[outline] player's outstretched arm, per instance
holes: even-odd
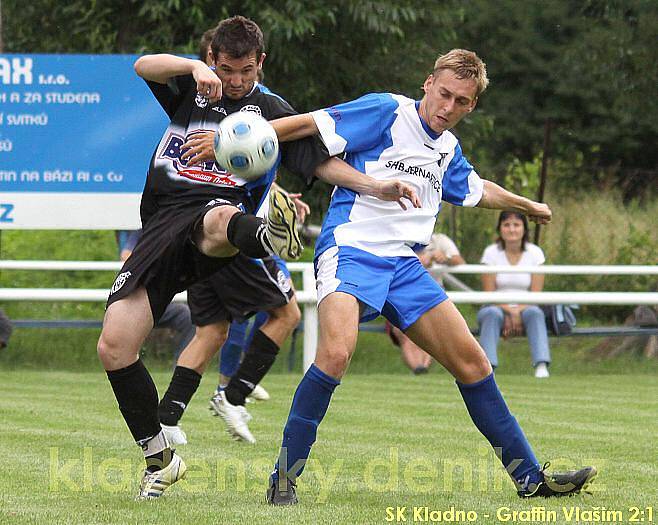
[[[340,159],[333,157],[320,164],[316,169],[315,176],[331,185],[348,188],[358,193],[369,195],[385,201],[396,201],[405,211],[407,207],[402,199],[408,199],[415,208],[421,208],[421,203],[419,197],[411,186],[398,180],[380,181],[360,172]]]
[[[277,134],[279,142],[285,142],[292,141],[318,134],[319,130],[311,114],[305,113],[277,119],[270,121],[270,122]]]
[[[553,214],[547,204],[536,202],[511,192],[492,182],[487,180],[483,180],[484,186],[483,191],[483,195],[477,206],[484,208],[517,211],[527,215],[530,220],[542,224],[546,224],[550,222]]]
[[[143,55],[135,62],[134,67],[137,74],[146,80],[166,84],[169,79],[175,76],[192,74],[197,84],[197,91],[211,101],[221,99],[222,85],[220,80],[214,72],[202,61],[167,54]]]

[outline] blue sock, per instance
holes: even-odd
[[[245,337],[248,325],[248,321],[241,323],[235,322],[231,323],[227,339],[222,347],[219,366],[219,371],[223,376],[231,377],[235,374],[239,367],[243,349],[245,345]]]
[[[498,388],[493,373],[475,384],[464,384],[457,382],[460,391],[470,415],[476,426],[496,451],[509,474],[523,491],[530,484],[538,483],[543,480],[539,464],[529,443],[518,423],[509,410]]]
[[[332,394],[340,382],[322,371],[313,364],[308,370],[299,385],[294,396],[288,419],[284,429],[281,451],[272,476],[275,481],[279,479],[279,471],[280,465],[286,464],[286,470],[280,472],[293,481],[302,473],[311,448],[316,439],[317,428],[326,413]]]

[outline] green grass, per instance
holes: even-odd
[[[483,439],[470,422],[453,381],[438,370],[424,377],[396,374],[349,374],[337,391],[299,488],[301,503],[297,508],[275,509],[263,504],[265,481],[280,442],[281,431],[299,374],[271,374],[264,383],[274,399],[250,408],[254,418],[251,427],[259,442],[251,447],[228,439],[219,421],[210,416],[205,406],[216,377],[207,374],[183,421],[191,443],[180,451],[196,475],[172,487],[158,502],[132,502],[142,461],[118,412],[111,390],[102,372],[35,371],[20,369],[0,371],[0,397],[2,401],[0,523],[333,523],[386,523],[386,508],[400,506],[471,510],[478,512],[478,523],[498,523],[494,515],[500,506],[522,511],[536,504],[558,512],[558,523],[564,506],[591,510],[592,506],[621,511],[628,522],[630,506],[654,506],[658,473],[655,427],[658,404],[658,386],[653,375],[555,375],[539,382],[526,373],[499,376],[500,387],[542,460],[551,459],[558,468],[594,463],[601,472],[591,494],[563,500],[520,502]],[[161,391],[169,378],[167,371],[154,374]]]
[[[96,347],[100,329],[16,329],[7,348],[0,351],[0,370],[19,369],[46,370],[95,371],[99,369]],[[581,337],[559,338],[551,337],[550,342],[553,360],[551,372],[558,375],[607,374],[627,373],[658,375],[658,360],[635,355],[625,355],[601,361],[594,358],[592,350],[603,340],[599,337]],[[407,370],[399,357],[399,351],[386,336],[380,333],[360,332],[358,346],[350,366],[351,373],[363,374],[392,373],[406,374]],[[508,341],[502,340],[499,346],[499,374],[531,374],[530,355],[526,338],[516,338]],[[172,366],[171,357],[172,346],[166,339],[157,345],[147,342],[141,355],[149,367],[155,370],[168,370]],[[288,373],[290,342],[283,344],[281,354],[273,366],[272,373]],[[293,364],[293,371],[301,372],[302,366],[303,338],[301,334],[297,341]],[[465,316],[471,322],[474,315],[466,311]],[[434,365],[433,373],[441,373],[439,365]],[[216,368],[216,360],[210,366]]]

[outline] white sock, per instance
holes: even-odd
[[[157,435],[142,442],[138,443],[141,447],[143,451],[145,457],[152,456],[170,447],[167,439],[164,433],[164,431],[160,431]]]

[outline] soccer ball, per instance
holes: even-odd
[[[277,136],[271,125],[262,117],[252,111],[241,111],[229,115],[221,121],[214,138],[214,153],[218,164],[224,169],[245,180],[250,181],[261,177],[273,167],[277,159],[279,150]]]

